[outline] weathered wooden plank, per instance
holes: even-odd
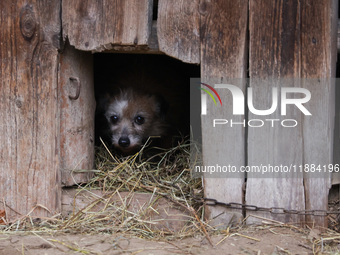
[[[337,50],[336,44],[338,1],[332,0],[333,1],[326,0],[322,1],[305,1],[301,2],[301,41],[302,49],[301,56],[302,60],[301,73],[301,77],[305,79],[315,79],[304,82],[303,86],[311,91],[312,97],[316,99],[308,103],[308,106],[313,115],[311,118],[305,117],[303,123],[304,153],[304,163],[309,164],[321,165],[321,166],[333,163],[333,135],[335,108],[335,86],[334,81],[330,78],[335,77]],[[331,184],[331,177],[330,173],[325,173],[323,178],[306,178],[305,181],[306,209],[311,210],[328,209],[328,195]],[[327,217],[313,217],[309,216],[305,218],[309,224],[323,227],[327,226]],[[307,177],[308,173],[304,174]]]
[[[58,90],[58,48],[60,44],[61,33],[60,28],[60,0],[53,1],[32,1],[28,4],[24,1],[0,1],[1,12],[0,21],[1,25],[0,32],[0,73],[1,77],[0,86],[1,95],[0,108],[1,123],[0,128],[0,141],[1,145],[0,152],[0,200],[6,204],[7,216],[11,219],[25,215],[35,208],[31,215],[45,216],[59,212],[61,205],[61,194],[59,170],[59,144],[58,139],[59,131]]]
[[[60,98],[60,113],[61,117],[60,122],[60,157],[61,179],[62,185],[66,186],[70,186],[81,183],[86,183],[92,175],[83,171],[93,169],[94,165],[94,119],[95,105],[93,75],[93,57],[91,53],[87,52],[82,52],[75,49],[67,44],[60,57]],[[75,170],[84,170],[80,173]]]
[[[282,87],[300,87],[300,82],[285,78],[300,77],[300,30],[299,12],[300,6],[298,1],[280,1],[250,0],[249,26],[250,32],[250,51],[249,62],[250,86],[253,90],[254,107],[261,110],[270,109],[273,101],[272,88],[277,86],[280,93]],[[276,167],[281,166],[299,165],[303,164],[303,144],[301,127],[289,128],[281,126],[280,122],[275,122],[274,127],[264,120],[269,119],[295,119],[301,126],[302,122],[301,112],[292,107],[287,109],[287,115],[282,117],[279,108],[269,116],[259,116],[249,112],[249,119],[262,119],[266,124],[260,128],[248,127],[248,163],[250,167],[262,165]],[[262,174],[248,173],[246,196],[246,203],[263,207],[282,207],[288,209],[304,210],[305,201],[302,175],[293,172],[285,174],[274,173],[271,178],[259,178]],[[304,222],[304,216],[299,217],[295,215],[273,215],[263,212],[250,213],[286,222]],[[252,223],[259,220],[250,217],[247,223]]]
[[[232,1],[221,0],[217,1],[201,1],[199,8],[201,16],[200,28],[201,46],[201,75],[202,81],[211,85],[218,83],[230,83],[236,85],[243,91],[245,91],[245,82],[238,78],[245,78],[246,74],[246,39],[248,6],[242,1]],[[232,99],[230,94],[225,92],[219,93],[225,105],[218,107],[213,104],[212,100],[207,102],[207,116],[202,117],[203,149],[203,162],[205,166],[228,166],[229,164],[238,168],[245,164],[245,129],[241,125],[231,128],[225,127],[213,128],[212,121],[216,116],[222,116],[227,119],[241,120],[233,117],[230,103]],[[204,180],[205,196],[217,199],[222,202],[243,202],[243,193],[244,175],[242,174],[237,178],[229,178],[227,174],[213,178],[207,174]],[[206,209],[208,218],[214,219],[213,223],[221,227],[225,227],[233,220],[239,220],[242,216],[242,211],[228,211],[222,207],[207,207]]]
[[[334,133],[333,160],[335,167],[336,165],[340,166],[340,102],[339,100],[335,100],[335,106]],[[332,175],[332,185],[340,184],[340,172],[333,172]],[[336,79],[335,92],[335,98],[340,98],[340,83],[339,79]]]
[[[148,44],[147,46],[143,45],[129,45],[131,46],[123,45],[112,45],[110,46],[110,50],[105,50],[105,53],[111,53],[109,52],[116,53],[123,53],[144,54],[159,54],[163,53],[159,51],[158,41],[157,32],[157,21],[153,20],[152,23],[151,33],[149,37]]]
[[[98,52],[112,49],[115,44],[131,46],[147,45],[151,31],[152,19],[152,0],[126,0],[108,1],[110,0],[96,1],[66,0],[62,2],[62,8],[63,36],[68,38],[70,44],[78,49],[86,51],[96,51]]]
[[[168,55],[176,58],[188,63],[200,63],[200,49],[199,26],[199,0],[188,1],[182,0],[174,2],[170,0],[159,0],[158,12],[157,27],[158,42],[160,51],[161,51]]]
[[[338,20],[337,29],[337,49],[339,53],[340,51],[340,20]]]
[[[256,109],[269,109],[271,105],[271,90],[272,86],[285,87],[304,87],[311,92],[312,100],[305,104],[313,116],[306,116],[297,109],[293,107],[287,109],[287,115],[282,117],[279,111],[267,117],[271,119],[295,119],[298,124],[296,128],[284,128],[279,125],[275,127],[249,128],[248,151],[248,164],[256,166],[270,164],[274,166],[298,166],[306,164],[326,165],[332,162],[332,148],[334,107],[334,86],[331,81],[322,79],[332,77],[335,61],[334,47],[336,34],[332,35],[331,11],[335,6],[329,1],[321,1],[317,3],[312,1],[271,1],[255,0],[250,2],[250,68],[251,86],[255,92],[253,96],[258,103],[254,104]],[[321,178],[309,178],[303,173],[304,180],[297,178],[296,173],[289,172],[288,179],[276,174],[276,179],[255,179],[253,174],[248,175],[246,198],[246,203],[267,207],[282,207],[288,209],[327,209],[328,193],[330,186],[330,176],[326,174]],[[264,214],[264,216],[283,221],[297,221],[304,222],[304,217],[297,218],[286,215],[276,216]],[[312,221],[319,226],[326,226],[326,218],[318,217],[306,217],[307,223]],[[288,77],[301,78],[318,78],[314,80],[307,80],[297,79],[289,81],[283,79]],[[266,119],[249,113],[249,119]]]

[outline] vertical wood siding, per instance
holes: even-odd
[[[247,21],[248,5],[241,1],[230,1],[220,0],[215,2],[207,1],[201,1],[199,10],[201,15],[200,27],[201,47],[201,77],[202,81],[211,85],[218,83],[230,83],[236,85],[244,92],[247,86],[238,78],[245,78],[247,65]],[[209,166],[218,164],[221,166],[230,164],[239,167],[245,164],[245,135],[244,128],[241,126],[231,129],[212,127],[212,119],[216,116],[221,116],[221,112],[228,119],[232,118],[232,113],[231,108],[225,107],[215,107],[210,100],[207,106],[209,112],[202,122],[203,163]],[[211,197],[223,202],[243,202],[243,193],[244,175],[242,174],[237,178],[230,178],[226,175],[220,176],[220,178],[212,178],[207,175],[204,180],[205,192],[205,197]],[[232,219],[238,221],[242,216],[242,212],[238,210],[226,212],[224,207],[206,207],[208,218],[215,218],[214,224],[221,226],[227,225]],[[231,96],[226,93],[221,94],[221,99],[227,106],[232,101]]]
[[[111,1],[107,0],[99,1],[65,0],[62,3],[62,8],[63,36],[68,38],[70,44],[80,50],[91,51],[95,50],[100,51],[107,49],[111,49],[114,45],[147,45],[151,31],[152,19],[152,0],[123,0]]]
[[[26,1],[0,1],[0,20],[1,25],[0,32],[0,95],[1,99],[0,108],[1,121],[0,128],[0,195],[1,201],[6,203],[7,217],[19,217],[26,214],[32,209],[36,208],[32,214],[42,216],[52,214],[60,210],[61,196],[59,165],[59,124],[58,87],[58,51],[61,34],[60,13],[60,1],[30,1],[29,5]]]

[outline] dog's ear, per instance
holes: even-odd
[[[160,95],[155,95],[154,97],[156,101],[157,108],[157,112],[162,120],[164,120],[165,119],[168,112],[169,106],[169,105],[165,99]]]

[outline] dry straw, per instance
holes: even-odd
[[[236,226],[230,227],[226,230],[219,230],[210,226],[208,221],[204,220],[204,205],[192,197],[203,197],[203,190],[200,178],[192,178],[190,168],[190,143],[183,141],[169,150],[158,149],[158,152],[151,157],[147,157],[146,147],[136,154],[128,157],[118,158],[104,145],[96,149],[96,169],[90,182],[77,188],[74,194],[74,206],[68,215],[56,215],[50,218],[42,219],[36,219],[27,214],[14,221],[1,226],[1,233],[33,233],[37,235],[49,233],[113,233],[126,236],[135,236],[147,239],[160,240],[170,240],[200,235],[206,238],[212,246],[219,245],[232,236],[237,236],[257,242],[261,240],[255,235],[262,229],[291,229],[305,236],[309,242],[308,247],[313,254],[320,254],[326,251],[338,252],[337,246],[340,242],[340,238],[337,231],[339,219],[330,218],[330,224],[334,230],[326,229],[320,232],[304,227],[298,227],[264,218],[261,219],[263,224],[249,227],[245,226],[245,219]],[[136,205],[136,197],[141,194],[147,194],[147,200]],[[214,244],[209,235],[222,234],[221,239]],[[80,196],[87,198],[86,202],[76,204]],[[177,215],[172,215],[168,208],[174,208]],[[168,201],[168,205],[164,205],[164,201]],[[332,206],[338,207],[338,204]]]
[[[140,237],[156,239],[163,238],[174,238],[191,236],[201,233],[207,236],[211,229],[203,220],[203,205],[192,197],[203,196],[203,192],[200,178],[192,178],[190,170],[190,144],[183,140],[176,146],[168,150],[152,147],[153,155],[148,157],[150,149],[146,147],[134,155],[126,157],[116,157],[104,144],[96,149],[96,169],[90,182],[78,187],[74,197],[74,208],[68,216],[60,215],[46,219],[35,219],[28,215],[23,216],[18,220],[2,227],[4,231],[20,230],[44,232],[59,231],[77,233],[123,233]],[[130,206],[135,202],[137,194],[147,194],[147,201],[143,204]],[[87,204],[82,203],[80,208],[77,203],[79,196],[86,197]],[[174,208],[176,215],[170,215],[169,208]],[[168,202],[164,209],[164,201]],[[165,215],[164,219],[159,216]]]

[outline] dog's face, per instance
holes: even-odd
[[[164,134],[165,130],[165,125],[163,119],[163,113],[161,102],[156,96],[152,95],[137,93],[132,90],[126,90],[121,92],[109,101],[105,115],[109,125],[111,141],[114,147],[119,150],[124,154],[131,154],[137,152],[148,138],[152,136],[160,136]]]

